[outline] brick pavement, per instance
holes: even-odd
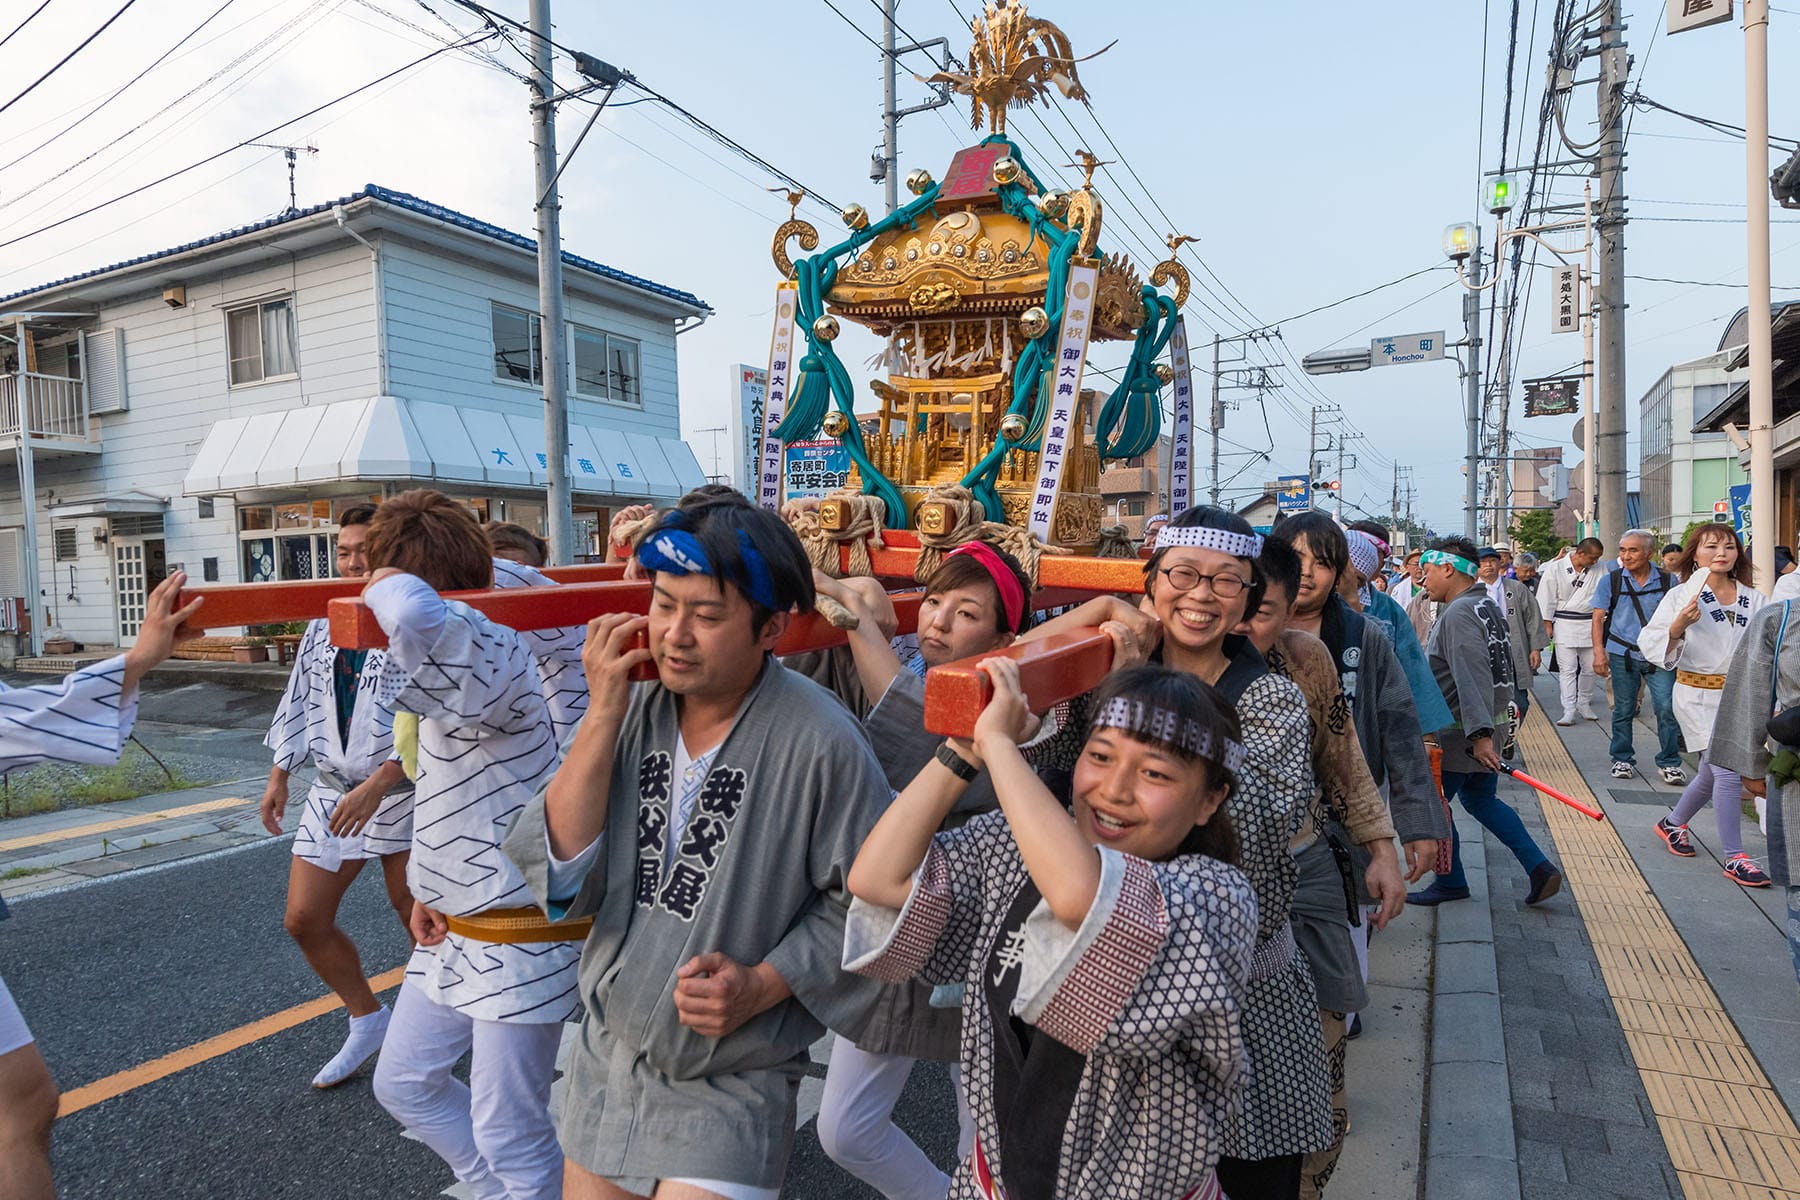
[[[1654,1119],[1646,1093],[1604,983],[1575,898],[1568,889],[1536,909],[1524,905],[1529,882],[1510,851],[1493,839],[1485,839],[1492,921],[1522,1200],[1565,1200],[1578,1185],[1585,1200],[1681,1200],[1683,1194]],[[1555,855],[1540,807],[1523,785],[1503,783],[1502,793],[1546,852]]]

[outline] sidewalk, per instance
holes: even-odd
[[[1559,1197],[1719,1197],[1800,1200],[1800,1130],[1793,1117],[1800,1099],[1800,1010],[1772,889],[1750,892],[1724,878],[1713,851],[1691,861],[1671,857],[1650,828],[1680,793],[1651,776],[1622,781],[1609,778],[1609,719],[1558,728],[1555,679],[1540,677],[1519,748],[1530,772],[1583,801],[1590,796],[1608,816],[1602,824],[1511,783],[1502,792],[1567,877],[1564,894],[1535,909],[1522,905],[1526,879],[1509,852],[1491,840],[1485,846],[1521,1191],[1524,1199]],[[1640,765],[1653,768],[1654,730],[1640,723],[1636,738]],[[1750,820],[1745,841],[1752,855],[1764,848]],[[1710,819],[1704,817],[1696,841],[1711,844]]]
[[[12,818],[0,822],[0,895],[9,900],[114,874],[263,841],[270,837],[260,824],[259,805],[267,777],[257,777],[174,791],[150,794],[127,800]],[[291,831],[297,822],[312,777],[294,776],[284,830]]]

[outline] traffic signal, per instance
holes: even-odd
[[[1505,175],[1496,175],[1487,180],[1484,187],[1484,205],[1491,213],[1500,214],[1509,210],[1513,205],[1514,184],[1511,178]]]

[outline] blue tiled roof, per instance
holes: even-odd
[[[245,236],[329,211],[367,197],[536,254],[536,243],[533,239],[402,192],[369,183],[357,193],[180,245],[70,276],[0,297],[0,304],[65,285]],[[711,309],[692,293],[639,277],[564,250],[563,263],[683,304]]]

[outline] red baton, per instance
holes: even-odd
[[[1560,791],[1502,762],[1499,769],[1503,773],[1573,808],[1596,821],[1605,820],[1605,814],[1580,802]]]

